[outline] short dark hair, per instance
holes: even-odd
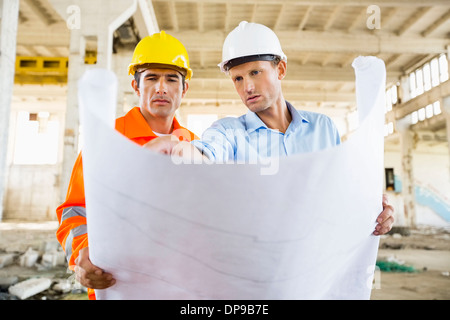
[[[139,71],[135,71],[134,78],[137,84],[138,89],[140,85],[140,81],[141,75],[145,70],[140,72]],[[183,91],[185,88],[185,77],[184,75],[180,73],[180,74],[182,78],[182,85]]]
[[[280,62],[282,59],[280,56],[275,56],[275,58],[271,61],[274,67],[277,67]]]
[[[275,67],[276,66],[277,66],[280,61],[282,60],[280,56],[271,54],[257,54],[259,55],[254,55],[235,58],[230,60],[224,65],[224,70],[228,71],[235,66],[245,63],[253,61],[271,61]]]

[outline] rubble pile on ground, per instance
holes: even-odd
[[[56,300],[63,298],[66,294],[85,292],[85,288],[75,281],[74,273],[68,269],[64,253],[59,243],[56,241],[44,241],[37,246],[30,246],[24,251],[18,251],[18,247],[6,248],[0,248],[0,300],[6,300],[27,299],[31,300],[42,299]]]

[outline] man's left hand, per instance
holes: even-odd
[[[382,235],[387,233],[391,230],[394,223],[394,218],[393,214],[394,212],[394,208],[390,205],[388,203],[387,195],[383,194],[383,199],[382,203],[383,207],[383,210],[377,219],[377,224],[373,233],[375,235]]]

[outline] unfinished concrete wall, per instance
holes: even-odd
[[[14,85],[15,92],[11,106],[11,119],[9,137],[9,144],[7,161],[8,179],[5,190],[4,213],[4,219],[17,219],[33,221],[44,220],[56,220],[55,209],[58,204],[59,184],[59,174],[62,158],[62,144],[64,128],[65,98],[60,97],[65,93],[65,88],[61,86],[36,86],[30,85],[24,86]],[[48,96],[52,93],[52,97]]]
[[[35,166],[31,165],[23,165],[21,166],[11,166],[9,170],[9,181],[5,206],[5,219],[16,219],[32,221],[56,220],[55,209],[58,204],[57,199],[57,189],[55,188],[58,170],[54,165]]]
[[[14,78],[14,74],[16,50],[16,44],[17,28],[19,8],[19,0],[2,0],[0,3],[0,87],[0,221],[2,220],[3,212],[3,202],[5,186],[7,180],[6,157],[8,146],[9,123],[10,117],[10,108]]]
[[[414,180],[413,184],[415,199],[415,219],[417,225],[427,225],[443,227],[450,227],[450,180],[448,175],[450,163],[445,144],[433,150],[423,145],[419,144],[417,148],[412,153],[412,165],[414,173]],[[402,156],[400,151],[391,150],[385,151],[385,168],[394,168],[395,180],[395,191],[384,191],[388,194],[389,199],[395,210],[396,225],[403,226],[408,226],[408,222],[405,217],[404,202],[402,194],[403,187],[402,164]]]

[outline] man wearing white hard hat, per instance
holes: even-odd
[[[249,110],[246,114],[237,118],[227,117],[214,122],[211,127],[205,130],[200,141],[184,142],[163,143],[153,149],[169,154],[186,155],[197,158],[200,154],[214,162],[244,162],[254,159],[281,157],[306,152],[311,152],[340,145],[340,137],[337,129],[332,120],[324,114],[297,110],[284,98],[281,83],[287,72],[287,58],[282,49],[278,38],[274,32],[264,25],[242,21],[227,37],[223,45],[222,61],[219,65],[221,71],[229,75],[241,99]],[[377,219],[378,224],[373,234],[380,235],[389,232],[394,222],[393,207],[387,204],[387,199],[383,197],[383,211]]]
[[[281,86],[281,80],[286,76],[287,68],[287,58],[282,49],[278,38],[274,32],[264,25],[242,21],[227,37],[223,45],[223,58],[219,66],[222,71],[229,75],[242,101],[249,109],[248,113],[238,118],[227,118],[219,120],[204,132],[202,140],[192,144],[209,158],[217,162],[244,161],[256,156],[251,152],[256,152],[258,157],[277,157],[318,150],[338,145],[341,141],[338,131],[330,118],[321,114],[303,111],[298,111],[284,98]],[[260,141],[270,141],[270,143],[260,143]]]

